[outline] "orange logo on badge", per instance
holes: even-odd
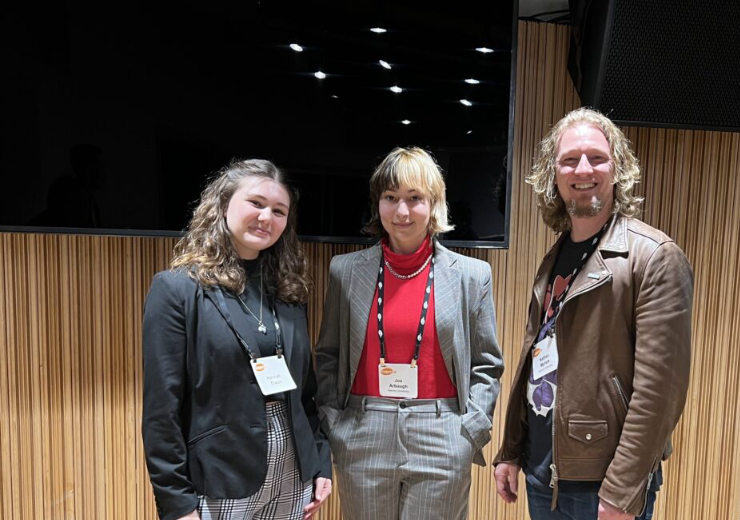
[[[541,349],[539,348],[535,348],[533,352],[533,357],[537,357],[541,352]]]
[[[390,375],[394,373],[393,369],[389,368],[390,367],[386,367],[381,369],[381,374],[386,376]]]
[[[262,371],[266,368],[265,364],[261,363],[256,363],[254,366],[256,371],[258,372]]]

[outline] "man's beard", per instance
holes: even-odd
[[[579,205],[575,199],[572,199],[566,203],[566,209],[570,216],[577,218],[593,217],[600,213],[604,206],[604,202],[595,196],[594,195],[588,203]]]

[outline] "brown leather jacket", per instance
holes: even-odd
[[[598,496],[628,513],[638,515],[642,512],[651,477],[661,459],[666,459],[671,453],[670,436],[684,407],[689,379],[693,274],[689,262],[674,241],[661,232],[635,219],[615,217],[603,236],[596,252],[589,258],[570,290],[556,323],[556,334],[559,354],[558,387],[553,419],[554,505],[557,498],[557,480],[603,481]],[[529,352],[538,331],[548,279],[563,239],[562,235],[541,263],[535,279],[525,338],[508,405],[503,442],[494,464],[504,461],[519,464],[527,427],[526,384],[530,369]]]

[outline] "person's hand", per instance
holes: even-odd
[[[502,499],[507,503],[514,503],[517,501],[518,493],[518,475],[520,468],[518,465],[510,463],[502,462],[497,465],[495,469],[495,476],[497,492]]]
[[[600,498],[598,510],[598,520],[634,520],[635,516],[624,512],[619,509],[611,504],[607,502]]]
[[[201,520],[200,516],[197,510],[197,509],[190,513],[177,519],[178,520]]]
[[[304,520],[310,519],[318,510],[326,499],[331,494],[332,488],[332,483],[331,479],[319,477],[314,480],[314,486],[313,499],[304,509]]]

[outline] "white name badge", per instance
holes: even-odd
[[[284,355],[280,357],[276,356],[272,356],[259,358],[250,362],[251,366],[263,395],[270,395],[281,392],[292,390],[297,388],[286,364]]]
[[[559,359],[555,335],[551,336],[547,336],[535,345],[532,354],[532,362],[533,376],[535,380],[539,379],[548,374],[556,370],[558,366]]]
[[[385,397],[414,398],[418,397],[418,367],[411,367],[410,364],[403,364],[387,363],[384,365],[378,364],[379,384],[379,391],[380,395]]]

